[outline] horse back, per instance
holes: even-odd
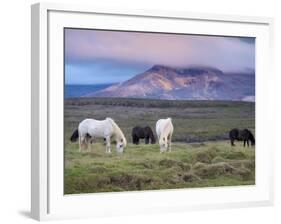
[[[145,136],[144,129],[142,127],[138,126],[137,126],[135,127],[134,127],[132,131],[132,135],[139,136],[137,137],[144,138]]]
[[[147,126],[145,127],[144,128],[144,132],[150,134],[154,132],[152,130],[151,127]]]
[[[162,132],[166,131],[170,133],[171,132],[173,132],[173,125],[171,119],[172,118],[169,118],[165,119],[161,119],[157,121],[156,126],[156,132],[159,138],[160,136],[162,133]]]
[[[111,123],[107,120],[100,120],[90,119],[86,119],[81,122],[80,123],[78,128],[80,133],[86,135],[86,134],[90,134],[92,136],[100,137],[104,137],[104,135],[111,135],[113,131],[113,128]]]

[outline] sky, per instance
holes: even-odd
[[[101,84],[122,82],[129,79],[134,76],[147,70],[154,65],[164,65],[172,67],[184,68],[190,66],[208,66],[216,68],[226,72],[246,72],[255,70],[255,39],[250,37],[232,37],[172,34],[116,31],[81,29],[73,29],[65,28],[65,84]]]

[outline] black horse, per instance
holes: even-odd
[[[155,138],[152,130],[149,126],[143,127],[137,126],[132,129],[132,136],[133,144],[139,144],[139,139],[145,139],[145,144],[149,144],[149,140],[151,144],[155,144]]]
[[[231,142],[231,146],[235,146],[234,144],[234,140],[243,141],[244,141],[244,148],[246,144],[247,143],[248,148],[249,146],[249,141],[251,141],[251,144],[252,146],[255,145],[255,139],[253,135],[248,129],[241,130],[234,128],[236,129],[232,129],[229,133],[229,137]]]

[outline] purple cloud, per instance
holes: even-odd
[[[191,65],[203,65],[215,67],[225,71],[239,71],[251,68],[255,69],[255,49],[254,38],[208,36],[190,35],[164,34],[135,32],[125,32],[77,29],[65,29],[65,49],[66,63],[70,64],[75,63],[89,63],[100,60],[106,60],[130,64],[144,64],[148,65],[161,64],[170,66],[183,67]]]

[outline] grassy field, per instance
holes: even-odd
[[[190,101],[174,101],[159,100],[86,98],[65,100],[65,194],[135,190],[162,189],[219,186],[249,185],[255,183],[255,148],[243,148],[241,142],[235,147],[231,147],[227,138],[229,130],[235,127],[240,128],[248,128],[254,132],[255,128],[255,112],[254,103],[240,102]],[[78,144],[69,141],[72,132],[77,126],[80,121],[86,118],[104,119],[108,117],[113,118],[123,131],[129,143],[122,155],[117,154],[112,146],[113,154],[105,154],[105,147],[102,141],[94,144],[89,152],[78,153]],[[159,154],[159,144],[151,145],[142,144],[137,146],[131,144],[131,129],[137,125],[150,125],[155,133],[155,124],[158,118],[172,117],[174,129],[172,152]]]

